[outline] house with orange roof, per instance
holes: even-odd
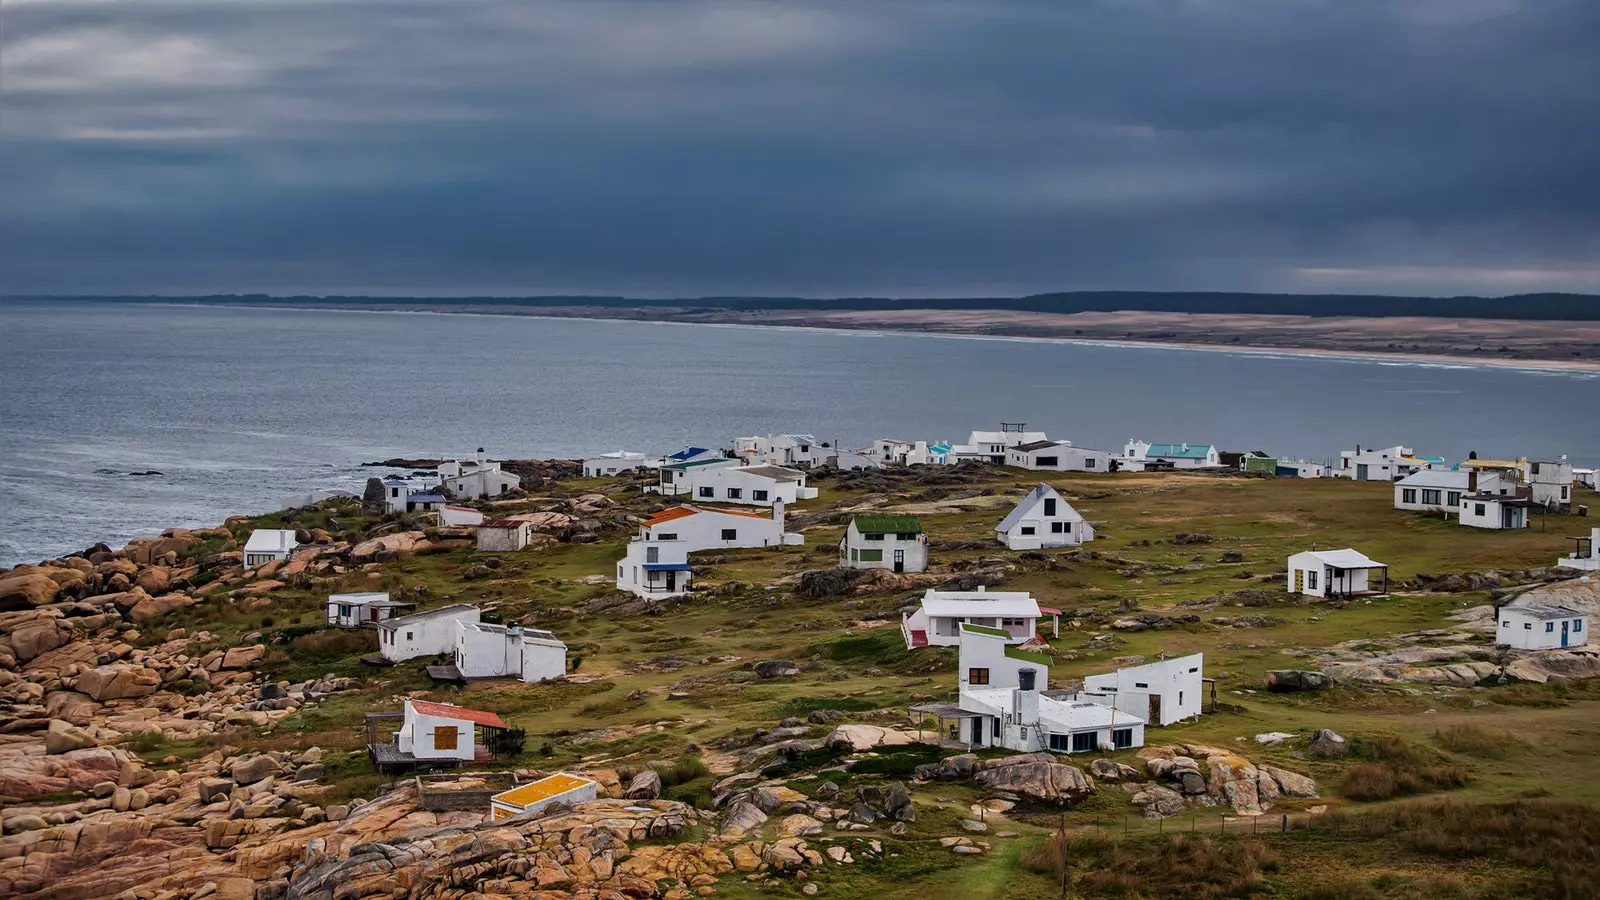
[[[592,779],[566,772],[560,772],[491,796],[490,819],[496,821],[527,813],[537,813],[554,804],[560,803],[568,805],[597,799],[599,787]]]
[[[778,499],[770,516],[751,511],[684,504],[655,514],[641,523],[639,534],[630,543],[624,557],[617,564],[617,587],[645,598],[663,598],[686,593],[693,573],[687,555],[705,550],[772,547],[803,544],[803,535],[785,532],[785,503]]]
[[[369,713],[369,751],[379,771],[393,771],[491,761],[495,756],[495,748],[503,743],[506,733],[511,730],[498,714],[444,703],[407,699],[400,714],[403,723],[391,741],[380,741],[376,739],[374,719],[395,717],[395,713]]]

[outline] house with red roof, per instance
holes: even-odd
[[[416,762],[464,762],[487,761],[493,757],[490,748],[494,732],[507,730],[508,726],[498,714],[470,709],[450,704],[408,699],[404,703],[402,728],[395,735],[394,748],[403,760],[407,757]]]

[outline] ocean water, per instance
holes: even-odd
[[[795,431],[858,448],[878,437],[961,440],[971,430],[1014,420],[1084,446],[1115,449],[1129,438],[1214,444],[1322,460],[1349,446],[1407,444],[1428,455],[1570,455],[1580,465],[1600,463],[1600,378],[1584,373],[1025,340],[474,315],[230,308],[120,303],[10,301],[0,307],[0,566],[47,558],[101,541],[114,545],[169,526],[212,526],[231,514],[273,510],[284,497],[326,486],[358,490],[371,473],[359,463],[396,456],[449,456],[485,447],[491,457],[574,457],[620,449],[662,452],[688,445],[723,446],[738,434]]]

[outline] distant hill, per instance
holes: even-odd
[[[603,296],[467,297],[288,296],[251,295],[169,296],[22,297],[10,299],[44,299],[266,305],[427,305],[433,307],[502,305],[533,307],[570,306],[752,310],[793,310],[996,309],[1052,313],[1131,311],[1182,313],[1379,317],[1400,316],[1534,320],[1600,321],[1600,295],[1543,293],[1490,297],[1466,296],[1448,297],[1318,294],[1276,294],[1213,292],[1076,291],[1013,297],[934,299],[857,297],[826,298],[725,296],[654,299]]]

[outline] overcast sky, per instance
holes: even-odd
[[[1600,290],[1600,9],[1597,0],[787,0],[571,0],[0,0],[0,292],[102,292],[791,294],[964,295],[1103,288],[1448,293]]]

